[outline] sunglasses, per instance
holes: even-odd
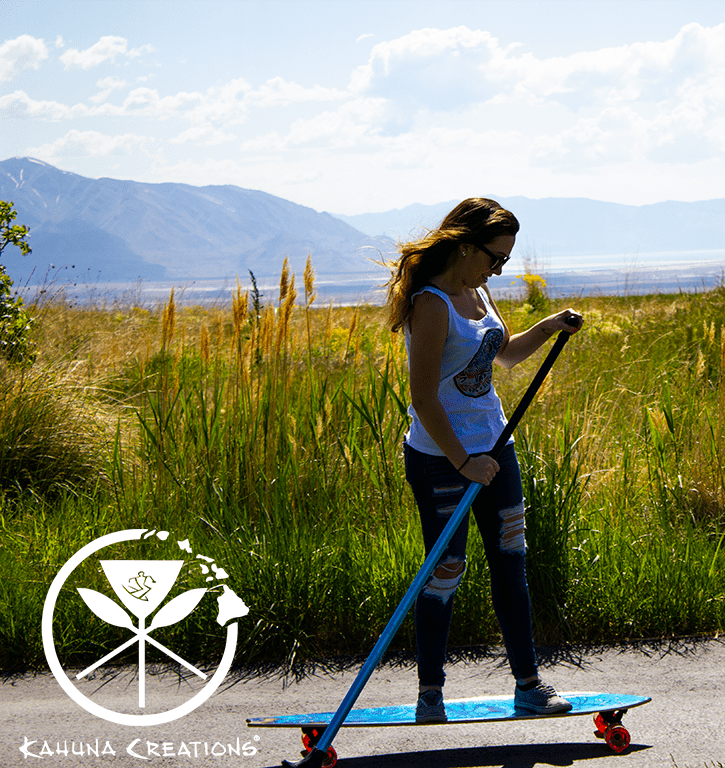
[[[501,256],[494,253],[483,245],[479,244],[476,247],[488,255],[491,260],[490,270],[494,271],[504,266],[510,259],[510,255]]]

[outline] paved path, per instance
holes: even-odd
[[[592,736],[593,726],[588,717],[517,723],[341,730],[334,742],[342,768],[537,768],[541,766],[580,766],[586,768],[720,768],[725,765],[725,642],[713,640],[624,650],[614,649],[586,653],[545,669],[545,678],[561,690],[594,690],[651,695],[653,703],[631,710],[624,719],[633,737],[629,752],[617,756]],[[297,760],[301,744],[296,729],[248,729],[246,717],[312,711],[334,711],[355,677],[356,670],[332,675],[321,675],[285,685],[279,678],[240,681],[221,688],[199,709],[166,725],[143,727],[118,726],[90,715],[68,698],[51,675],[0,681],[0,767],[37,766],[48,768],[151,765],[169,767],[269,768],[280,765],[281,759]],[[446,689],[449,698],[511,693],[511,678],[499,659],[459,664],[450,667]],[[357,706],[389,705],[410,701],[415,692],[415,674],[413,669],[385,667],[377,671],[361,695]],[[96,679],[85,684],[88,692],[111,708],[121,709],[132,701],[138,687],[130,669],[109,680]],[[163,702],[163,710],[188,698],[188,683],[168,673],[149,680],[148,697]],[[87,753],[87,743],[100,754]],[[228,744],[239,750],[239,754],[230,753]],[[27,743],[27,758],[19,749]]]

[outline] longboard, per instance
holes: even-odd
[[[614,752],[623,752],[630,744],[630,734],[620,721],[628,709],[648,703],[652,698],[643,696],[589,692],[573,692],[560,694],[574,705],[572,710],[564,713],[540,714],[514,707],[514,696],[502,697],[493,696],[445,701],[448,723],[415,723],[415,705],[351,709],[341,727],[366,727],[371,728],[397,726],[435,726],[489,721],[530,720],[558,717],[565,718],[589,714],[595,716],[596,736],[603,739]],[[308,752],[312,750],[335,713],[328,712],[253,718],[247,719],[247,727],[301,728],[304,747]],[[323,765],[334,766],[337,758],[331,746],[328,750],[328,759]]]

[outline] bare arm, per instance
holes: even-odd
[[[487,286],[484,286],[490,300],[505,329],[505,339],[494,361],[499,365],[509,369],[526,359],[535,352],[554,334],[560,331],[574,333],[581,328],[583,321],[582,315],[572,309],[567,309],[543,319],[524,332],[511,336],[492,298]],[[578,327],[567,324],[566,319],[576,317],[579,321]]]
[[[488,485],[499,468],[494,459],[485,455],[468,459],[468,454],[455,432],[438,396],[443,351],[448,331],[448,311],[445,302],[437,295],[425,291],[416,298],[410,322],[411,333],[409,351],[410,385],[412,404],[425,430],[455,467],[459,468],[465,463],[462,474],[472,481]]]
[[[576,333],[581,326],[582,317],[573,310],[568,309],[545,318],[527,330],[523,332],[510,337],[507,344],[501,348],[495,360],[506,368],[511,368],[526,359],[542,346],[553,334],[562,331],[569,333]],[[567,324],[566,320],[574,316],[580,319],[580,323],[578,327]]]

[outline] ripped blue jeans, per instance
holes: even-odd
[[[523,495],[519,467],[513,444],[509,444],[498,458],[500,469],[490,485],[482,487],[471,507],[483,541],[490,572],[493,607],[500,625],[512,673],[518,679],[532,677],[538,673],[533,640],[529,594],[526,576]],[[435,570],[416,600],[415,621],[419,681],[421,685],[443,685],[445,680],[444,664],[455,591],[465,570],[470,511],[453,536]],[[404,444],[406,477],[411,487],[419,510],[426,554],[431,550],[470,483],[446,458],[422,453]]]

